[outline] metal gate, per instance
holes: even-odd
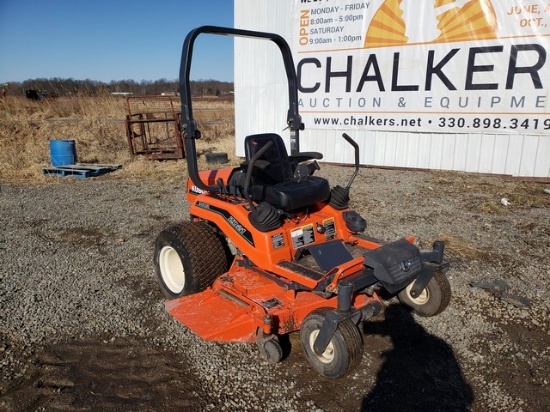
[[[127,110],[126,121],[126,130],[131,156],[143,155],[150,159],[181,159],[185,157],[182,139],[180,122],[181,114],[180,99],[176,96],[143,96],[139,97],[128,97],[126,101]]]

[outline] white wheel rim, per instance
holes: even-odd
[[[172,293],[180,293],[183,289],[185,285],[185,274],[182,262],[176,250],[170,246],[165,246],[160,250],[159,261],[159,265],[162,278],[165,284]]]
[[[319,360],[323,363],[327,364],[333,361],[335,356],[334,351],[334,346],[331,340],[327,347],[321,356],[316,355]],[[313,330],[309,336],[309,342],[311,350],[315,355],[314,348],[314,344],[319,333],[319,330]]]
[[[429,292],[427,287],[423,289],[423,291],[415,298],[412,297],[410,292],[411,292],[414,282],[412,282],[412,283],[408,285],[406,289],[408,297],[409,297],[414,304],[419,305],[423,305],[427,303],[429,299]]]

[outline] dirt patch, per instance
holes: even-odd
[[[92,245],[99,245],[105,235],[104,231],[92,228],[72,228],[72,229],[65,231],[60,234],[60,238],[72,244],[77,244],[81,246]]]
[[[36,353],[30,361],[31,366],[19,383],[16,390],[10,391],[0,398],[0,405],[8,411],[39,410],[63,410],[67,411],[106,410],[200,410],[204,403],[201,398],[197,380],[186,361],[180,357],[174,357],[171,353],[151,348],[148,343],[125,339],[95,340],[59,342],[54,346],[47,346]]]
[[[550,392],[549,388],[550,378],[547,373],[550,369],[550,348],[548,344],[548,334],[535,325],[503,325],[502,329],[516,348],[530,348],[526,351],[522,350],[510,350],[508,361],[503,363],[496,371],[497,374],[506,376],[505,385],[507,391],[517,397],[525,397],[529,399],[529,404],[532,409],[541,411],[550,410]]]

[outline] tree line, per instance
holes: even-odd
[[[138,82],[134,80],[122,80],[112,81],[108,83],[88,79],[82,80],[55,78],[47,79],[43,78],[29,79],[22,82],[12,82],[6,85],[6,95],[19,96],[29,95],[28,91],[33,90],[45,97],[50,96],[93,95],[112,93],[128,93],[134,95],[149,95],[172,94],[179,93],[179,85],[177,80],[172,80],[162,79],[153,81],[145,80]],[[199,80],[190,82],[191,94],[195,96],[217,96],[228,95],[233,92],[233,83],[214,80]]]

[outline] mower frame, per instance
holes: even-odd
[[[359,169],[359,145],[344,132],[343,138],[355,149],[355,169],[346,186],[329,188],[328,180],[312,176],[319,167],[317,161],[322,155],[315,152],[300,153],[299,133],[304,127],[298,109],[297,79],[291,51],[285,39],[276,34],[213,26],[204,26],[192,30],[184,41],[180,68],[181,120],[189,176],[187,190],[190,221],[170,224],[156,237],[154,261],[156,273],[161,287],[169,299],[165,306],[171,315],[206,340],[256,342],[263,358],[270,362],[279,362],[284,356],[278,337],[298,331],[305,356],[315,370],[329,379],[342,378],[361,362],[363,338],[358,325],[381,312],[385,306],[380,293],[395,295],[421,316],[432,316],[444,310],[450,301],[450,285],[444,275],[449,266],[444,260],[444,243],[435,241],[430,250],[417,249],[412,236],[387,243],[365,236],[366,220],[349,207],[349,192]],[[272,134],[251,135],[246,138],[247,158],[241,166],[199,172],[195,142],[201,135],[193,116],[189,79],[195,39],[202,34],[225,35],[273,41],[280,49],[288,82],[289,107],[286,121],[290,135],[290,157],[286,152],[280,136]],[[279,167],[294,174],[273,183],[262,178]],[[309,190],[312,200],[301,198],[299,192]]]

